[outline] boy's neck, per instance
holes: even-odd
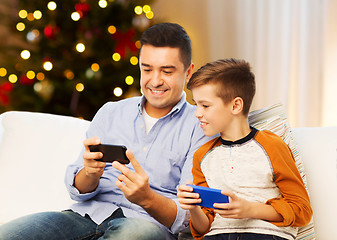
[[[240,121],[233,121],[226,129],[226,131],[221,132],[220,135],[223,140],[232,141],[234,141],[233,142],[241,139],[245,137],[251,132],[251,128],[250,127],[247,119]]]

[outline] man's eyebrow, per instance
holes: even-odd
[[[159,68],[164,69],[176,69],[176,66],[172,65],[168,65],[166,66],[162,66]]]
[[[161,69],[176,69],[176,66],[172,65],[163,65],[165,66],[160,66]],[[141,63],[141,66],[148,67],[154,67],[152,65],[145,63]]]

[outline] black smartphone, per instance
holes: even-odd
[[[117,161],[123,164],[127,164],[130,162],[128,158],[126,157],[126,153],[125,153],[127,149],[125,146],[121,145],[112,145],[104,144],[101,144],[97,145],[89,145],[89,148],[91,152],[102,152],[103,156],[101,159],[94,159],[98,161],[108,162],[112,163],[113,161]]]

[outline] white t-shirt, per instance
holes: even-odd
[[[146,133],[147,135],[158,120],[158,118],[154,118],[148,115],[144,107],[142,112],[144,117],[145,127]]]

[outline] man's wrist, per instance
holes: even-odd
[[[155,199],[156,197],[156,193],[151,189],[150,189],[146,197],[146,198],[143,199],[143,201],[141,201],[139,205],[146,210],[149,209],[151,209],[153,205],[156,201]]]

